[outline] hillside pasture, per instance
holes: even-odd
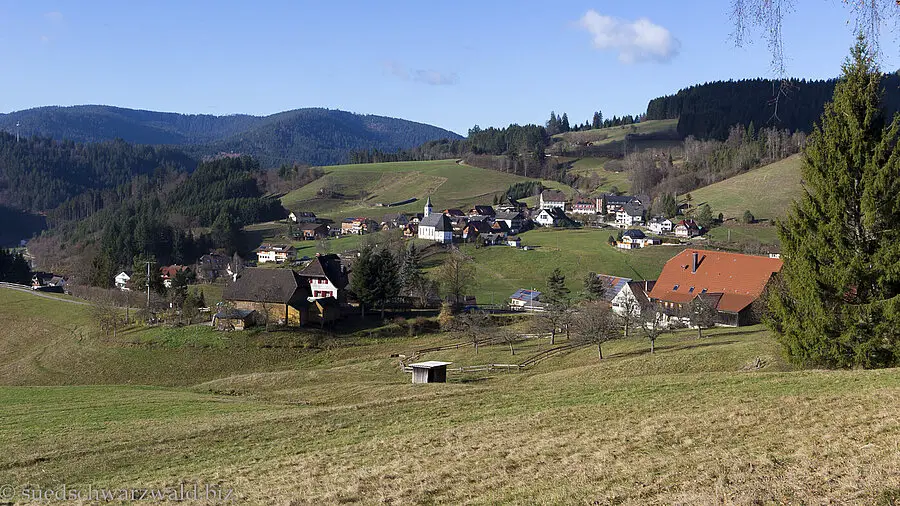
[[[726,218],[741,218],[745,210],[749,210],[758,219],[774,220],[785,215],[792,202],[802,194],[803,188],[800,170],[802,162],[801,155],[794,155],[781,161],[756,169],[690,192],[693,206],[710,205],[714,215],[722,212]]]
[[[491,204],[494,196],[504,192],[514,183],[529,180],[523,177],[461,164],[453,160],[436,161],[365,164],[323,167],[325,176],[284,196],[281,201],[288,210],[310,210],[319,215],[335,220],[353,216],[365,216],[378,220],[386,213],[411,213],[422,212],[425,198],[430,195],[436,209],[457,208],[466,209],[475,204]],[[344,198],[320,198],[319,193],[322,189],[343,194]],[[392,207],[383,207],[389,204],[413,198],[418,200],[409,204]]]
[[[653,356],[641,337],[607,343],[603,362],[592,346],[565,353],[523,371],[465,375],[451,370],[447,384],[414,385],[390,355],[462,339],[448,334],[370,341],[309,352],[296,362],[258,364],[241,372],[225,366],[218,372],[182,370],[183,386],[163,387],[124,384],[94,385],[73,381],[66,386],[0,386],[0,445],[0,483],[52,489],[65,482],[68,489],[206,486],[232,491],[238,503],[334,504],[339,503],[566,503],[645,504],[890,503],[900,497],[900,462],[895,445],[900,433],[895,414],[900,391],[899,371],[795,371],[781,360],[779,347],[767,331],[757,328],[713,329],[700,341],[692,330],[662,336]],[[519,343],[516,357],[501,345],[427,353],[422,359],[448,360],[460,365],[518,361],[550,346],[545,338]],[[114,367],[127,372],[147,359],[128,355],[109,365],[95,352],[92,361],[71,367]],[[30,322],[27,312],[3,312],[13,328]],[[52,328],[64,328],[74,310],[59,320],[51,310],[44,318]],[[197,350],[209,360],[217,359],[214,346]],[[67,346],[68,332],[59,332],[59,346]],[[25,361],[23,369],[39,368],[41,364]],[[99,342],[97,350],[116,344]],[[5,367],[10,355],[0,352]]]
[[[677,118],[668,120],[653,120],[627,125],[577,132],[568,132],[556,135],[552,138],[573,143],[600,145],[624,140],[629,135],[663,135],[668,136],[677,135]]]
[[[479,282],[472,291],[481,303],[502,302],[519,288],[533,288],[543,292],[548,275],[558,266],[566,277],[567,285],[574,294],[581,291],[584,277],[591,271],[637,279],[656,279],[666,261],[681,251],[681,247],[663,245],[628,251],[615,248],[607,244],[608,236],[618,234],[616,229],[537,229],[520,234],[522,244],[535,249],[527,251],[505,246],[495,246],[477,249],[469,245],[462,246],[462,250],[473,258]]]

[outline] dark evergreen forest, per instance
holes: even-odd
[[[791,131],[811,132],[813,124],[823,113],[825,103],[832,99],[836,80],[812,81],[791,79],[783,81],[764,79],[747,80],[712,82],[689,87],[674,94],[653,99],[648,104],[646,116],[647,120],[678,119],[678,133],[683,137],[693,136],[699,139],[726,140],[733,125],[746,127],[753,123],[758,127],[774,127]],[[889,117],[900,109],[900,74],[885,74],[881,83],[884,89],[883,105]]]

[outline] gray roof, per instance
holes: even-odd
[[[336,287],[340,289],[345,287],[347,279],[342,270],[342,265],[340,257],[336,254],[328,254],[326,255],[318,255],[298,274],[303,277],[325,277]]]
[[[567,199],[566,194],[562,192],[557,190],[544,190],[541,194],[541,198],[543,201],[554,202],[565,202]]]
[[[448,216],[441,213],[435,213],[421,219],[419,226],[422,227],[434,227],[437,232],[445,232],[452,231],[452,223]]]
[[[306,298],[310,294],[308,283],[291,269],[269,268],[246,268],[241,274],[236,281],[228,285],[223,292],[223,299],[228,300],[286,304],[296,307],[306,307]]]
[[[640,230],[635,229],[631,229],[624,232],[623,233],[623,237],[630,237],[633,239],[642,239],[646,237],[646,235]]]
[[[523,219],[522,213],[517,211],[501,211],[496,213],[495,220],[508,220]]]
[[[644,211],[643,206],[638,205],[630,202],[623,205],[623,211],[627,214],[631,216],[643,216]]]

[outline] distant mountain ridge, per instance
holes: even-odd
[[[213,115],[169,113],[98,105],[48,106],[0,114],[0,129],[15,135],[16,131],[26,137],[35,134],[80,142],[101,142],[120,138],[130,143],[156,145],[173,145],[199,157],[225,152],[253,155],[268,167],[294,162],[327,165],[345,162],[350,151],[364,149],[376,149],[387,151],[412,148],[431,140],[462,138],[458,134],[435,126],[390,117],[357,114],[343,111],[320,108],[295,109],[267,116],[239,115],[217,116]]]

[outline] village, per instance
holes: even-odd
[[[530,249],[520,235],[532,229],[558,229],[561,233],[582,228],[611,230],[608,241],[595,245],[599,248],[614,248],[625,254],[634,249],[671,247],[672,254],[657,279],[634,279],[602,273],[594,274],[603,291],[599,298],[611,314],[624,321],[624,325],[651,325],[674,329],[693,326],[742,326],[760,322],[757,303],[771,277],[782,268],[777,254],[761,256],[703,249],[702,234],[706,231],[691,217],[686,205],[679,208],[679,213],[687,211],[688,216],[650,216],[648,197],[606,194],[592,199],[568,199],[562,191],[543,189],[535,209],[513,200],[499,205],[474,205],[470,210],[453,209],[435,210],[431,197],[427,196],[421,213],[409,215],[401,213],[385,214],[381,221],[360,217],[342,219],[334,228],[310,211],[290,211],[286,223],[293,241],[329,241],[339,237],[364,236],[381,232],[402,233],[403,242],[439,252],[457,252],[460,246],[515,248],[524,252]],[[123,271],[114,277],[115,290],[131,293],[131,304],[141,306],[145,291],[147,310],[158,313],[178,316],[182,309],[169,301],[167,308],[149,287],[159,285],[161,290],[186,292],[193,286],[222,286],[221,293],[186,321],[224,331],[240,331],[259,326],[269,330],[309,326],[323,329],[360,313],[361,301],[351,287],[354,265],[360,254],[359,249],[300,257],[293,243],[264,243],[254,250],[255,258],[248,259],[213,251],[201,257],[195,266],[172,265],[159,267],[155,277]],[[553,311],[554,301],[547,299],[546,288],[524,287],[488,303],[469,293],[457,293],[455,298],[434,290],[418,298],[401,289],[391,295],[388,307],[393,313],[429,315],[450,303],[453,311],[532,314]],[[50,273],[34,273],[32,290],[67,292],[66,278]],[[166,321],[164,315],[153,321]]]

